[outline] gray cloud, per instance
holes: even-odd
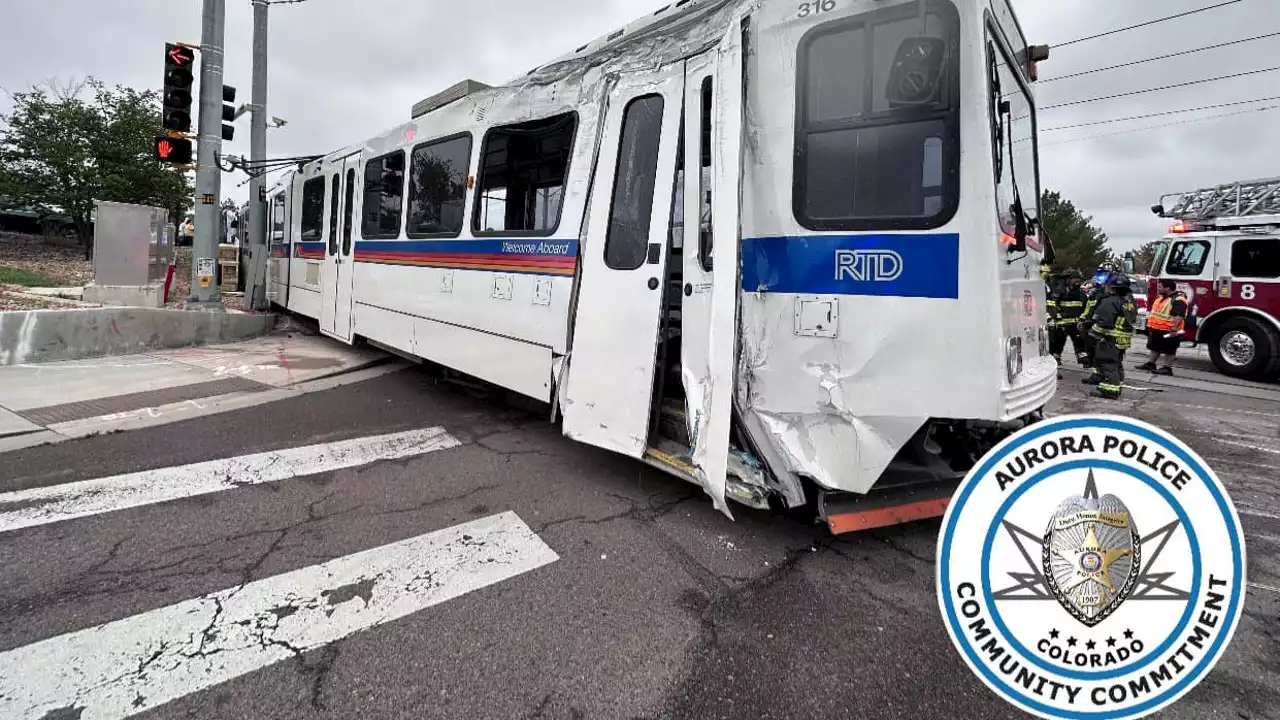
[[[665,0],[474,0],[464,3],[438,0],[309,0],[301,4],[272,6],[270,113],[290,121],[285,129],[268,131],[270,156],[322,153],[373,136],[407,119],[411,104],[466,77],[492,83],[505,81],[658,8]],[[1280,72],[1041,111],[1042,182],[1071,199],[1108,232],[1117,248],[1126,250],[1163,233],[1166,223],[1148,213],[1160,194],[1234,180],[1275,175],[1280,164],[1280,110],[1187,124],[1201,117],[1251,109],[1247,106],[1058,131],[1049,128],[1280,94]],[[158,87],[164,41],[199,42],[200,3],[148,0],[43,0],[33,3],[6,3],[0,25],[0,87],[14,92],[46,79],[95,76],[107,82],[140,87]],[[1280,30],[1280,2],[1247,0],[1237,5],[1098,40],[1055,48],[1040,73],[1045,78]],[[1043,106],[1280,64],[1280,37],[1114,71],[1038,84],[1038,99]],[[1050,44],[1210,4],[1215,0],[1168,0],[1149,2],[1012,0],[1031,41]],[[228,0],[226,71],[229,82],[248,100],[251,39],[250,0]],[[248,126],[242,119],[227,153],[248,153]],[[242,175],[226,175],[223,192],[240,200],[246,196]],[[1183,123],[1141,132],[1121,132],[1165,123]]]

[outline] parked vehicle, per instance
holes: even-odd
[[[1158,279],[1173,279],[1190,300],[1195,341],[1207,345],[1214,365],[1225,375],[1266,380],[1280,376],[1280,178],[1233,183],[1160,198],[1162,202],[1151,209],[1158,215],[1175,220],[1157,250],[1147,294],[1154,299]]]

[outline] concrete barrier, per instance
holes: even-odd
[[[0,366],[133,354],[164,348],[175,348],[237,341],[265,334],[274,328],[276,316],[271,314],[222,313],[152,308],[97,308],[66,310],[44,310],[0,313]]]

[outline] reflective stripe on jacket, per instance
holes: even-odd
[[[1120,350],[1126,350],[1131,346],[1134,323],[1136,319],[1136,306],[1131,298],[1113,295],[1102,299],[1097,305],[1092,318],[1093,324],[1089,333],[1096,337],[1110,339]]]
[[[1158,297],[1153,304],[1150,317],[1147,322],[1147,327],[1152,330],[1169,333],[1175,333],[1183,331],[1185,327],[1185,309],[1187,302],[1185,296],[1179,294],[1172,297]],[[1175,304],[1179,301],[1183,303],[1183,315],[1175,315]]]

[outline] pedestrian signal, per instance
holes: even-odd
[[[161,162],[176,165],[183,165],[190,164],[192,160],[192,144],[190,140],[183,138],[173,138],[166,136],[155,137],[154,146],[154,158]]]

